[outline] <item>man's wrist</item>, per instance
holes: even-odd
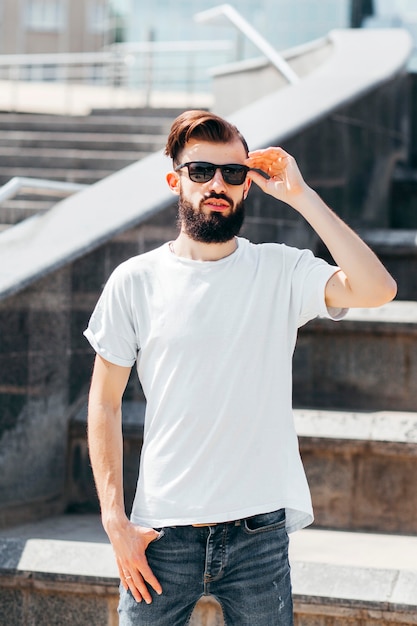
[[[124,508],[117,507],[109,510],[104,510],[101,515],[102,523],[103,527],[107,534],[110,534],[115,531],[119,530],[128,525],[129,521],[124,509]]]
[[[295,196],[292,200],[291,206],[296,210],[302,215],[306,217],[307,214],[317,209],[323,208],[323,206],[326,206],[324,202],[317,193],[316,191],[307,185],[305,185],[303,191]]]

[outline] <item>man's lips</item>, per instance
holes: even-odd
[[[230,203],[224,200],[220,199],[213,198],[209,198],[204,202],[204,206],[208,209],[212,211],[224,212],[230,209]]]

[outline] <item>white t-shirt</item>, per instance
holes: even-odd
[[[97,353],[114,364],[130,367],[136,363],[147,404],[138,486],[131,516],[134,523],[151,527],[222,522],[286,507],[287,531],[291,532],[313,522],[310,494],[299,453],[292,413],[292,359],[298,327],[317,316],[342,318],[344,311],[327,311],[324,295],[326,282],[338,269],[304,251],[279,244],[255,244],[238,237],[238,248],[230,256],[214,262],[201,262],[174,256],[167,243],[153,251],[130,259],[115,270],[104,289],[85,334]]]

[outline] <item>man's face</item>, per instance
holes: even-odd
[[[176,191],[179,195],[179,218],[182,230],[195,240],[207,243],[220,243],[228,241],[238,234],[242,225],[244,217],[244,202],[250,186],[250,182],[247,178],[241,185],[230,185],[225,182],[220,170],[216,170],[214,177],[205,183],[194,182],[190,180],[187,168],[185,167],[176,173],[178,177]],[[246,153],[242,144],[239,140],[229,143],[214,143],[196,140],[191,140],[186,145],[180,156],[181,163],[196,161],[203,161],[219,165],[232,164],[244,164]]]

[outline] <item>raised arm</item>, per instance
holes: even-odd
[[[152,600],[146,582],[158,593],[162,592],[161,586],[150,569],[145,556],[145,551],[150,542],[158,537],[158,533],[153,529],[139,527],[132,524],[126,516],[124,504],[122,416],[122,398],[130,373],[130,368],[115,365],[97,356],[95,362],[89,397],[88,412],[88,440],[91,463],[100,502],[103,526],[113,546],[121,580],[125,588],[129,588],[138,602],[143,599],[149,604]]]
[[[271,177],[267,179],[252,170],[248,175],[263,191],[290,205],[306,219],[328,248],[340,270],[331,277],[326,286],[326,304],[330,307],[376,307],[392,300],[396,294],[396,283],[376,256],[357,234],[353,231],[337,216],[305,182],[294,158],[281,148],[270,148],[249,153],[246,163],[250,168],[259,168]]]

